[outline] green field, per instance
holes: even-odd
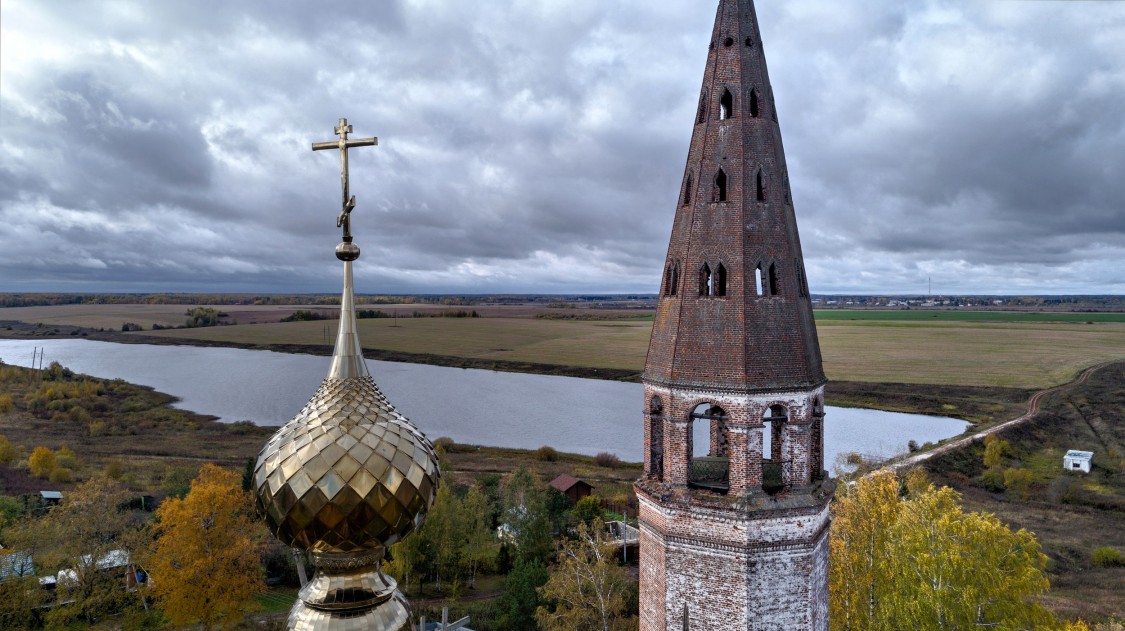
[[[945,310],[890,310],[820,309],[815,311],[815,316],[818,323],[840,321],[865,321],[880,322],[895,321],[915,323],[920,322],[982,322],[1005,323],[1099,323],[1108,322],[1125,323],[1125,313],[1092,312],[1088,313],[1058,312],[993,311],[975,311],[955,309]]]

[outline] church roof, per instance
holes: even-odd
[[[718,7],[687,162],[679,195],[644,376],[647,383],[744,392],[805,389],[825,383],[778,120],[752,0],[721,0]]]

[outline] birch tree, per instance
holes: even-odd
[[[605,535],[604,523],[596,518],[591,524],[578,524],[576,540],[565,542],[559,552],[557,565],[553,568],[550,578],[539,591],[540,601],[554,607],[539,606],[535,618],[544,631],[572,631],[576,629],[599,629],[603,631],[617,631],[635,626],[635,621],[629,619],[626,595],[629,585],[629,580],[623,568],[617,565],[612,543]]]
[[[1047,591],[1046,560],[1032,534],[1022,529],[1014,533],[993,515],[963,511],[958,493],[947,487],[935,488],[917,471],[903,485],[893,473],[880,471],[843,488],[834,504],[835,521],[831,532],[830,607],[831,628],[840,630],[955,629],[999,629],[1050,628],[1057,624],[1052,615],[1033,600]]]

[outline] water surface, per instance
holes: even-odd
[[[462,443],[522,448],[550,445],[560,451],[592,455],[604,451],[615,453],[625,461],[640,461],[643,457],[643,392],[641,384],[367,360],[374,379],[393,404],[430,437],[448,436]],[[179,397],[176,407],[219,417],[224,421],[250,420],[261,425],[281,425],[299,411],[327,373],[330,357],[213,347],[119,344],[78,339],[0,340],[0,357],[5,363],[30,366],[34,347],[45,348],[45,366],[55,360],[74,371],[104,378],[119,378]],[[922,443],[961,434],[968,424],[958,419],[829,406],[826,411],[825,428],[826,463],[830,465],[838,453],[854,451],[884,458],[904,452],[910,439]]]

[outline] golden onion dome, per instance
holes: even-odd
[[[389,403],[369,375],[326,379],[302,410],[272,437],[260,453],[254,479],[258,498],[272,531],[284,544],[315,552],[356,552],[393,544],[420,524],[433,501],[439,477],[437,458],[429,441]]]
[[[268,441],[259,454],[255,471],[255,492],[272,532],[285,544],[315,553],[349,553],[380,549],[395,542],[419,525],[434,500],[440,477],[437,457],[429,440],[389,403],[368,372],[357,333],[352,282],[352,262],[346,259],[338,336],[328,375],[306,405]]]
[[[353,127],[341,118],[334,131],[340,140],[313,144],[313,150],[339,149],[341,157],[342,204],[336,227],[343,227],[343,240],[336,248],[336,257],[343,261],[344,279],[338,335],[328,375],[303,409],[275,433],[258,455],[254,480],[257,500],[272,531],[284,544],[309,551],[317,569],[313,578],[302,586],[286,623],[292,631],[328,631],[336,629],[365,629],[373,631],[404,631],[410,627],[410,609],[393,579],[380,572],[385,549],[418,526],[433,503],[440,477],[436,454],[427,438],[391,405],[370,376],[363,357],[356,324],[351,265],[361,254],[350,233],[350,215],[357,201],[349,195],[348,148],[377,145],[377,138],[347,139]]]

